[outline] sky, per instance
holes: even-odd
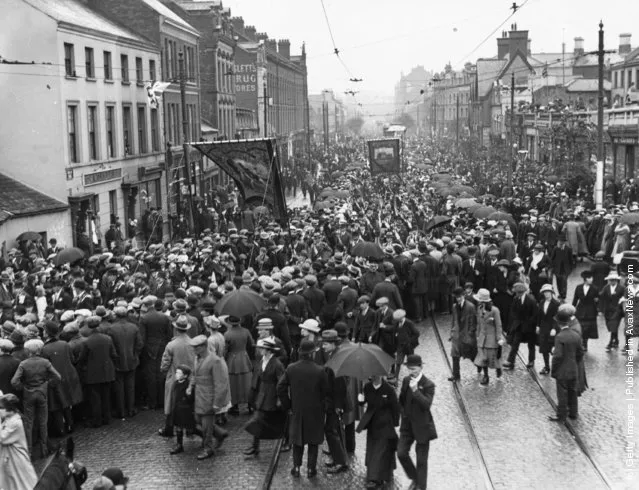
[[[402,72],[407,73],[415,66],[422,65],[427,69],[441,71],[449,61],[455,69],[462,68],[465,62],[496,55],[496,38],[514,22],[520,30],[528,30],[533,52],[561,52],[563,39],[566,44],[566,53],[572,53],[575,37],[583,37],[586,51],[596,50],[598,25],[601,19],[604,23],[606,49],[617,49],[621,32],[633,33],[632,46],[639,46],[639,31],[636,27],[639,16],[639,0],[517,0],[520,9],[510,19],[512,0],[323,0],[335,43],[343,63],[333,53],[333,45],[320,0],[223,0],[224,7],[230,7],[232,16],[243,16],[246,25],[255,25],[258,32],[266,32],[271,38],[291,40],[291,54],[299,54],[302,43],[306,43],[310,93],[318,93],[327,88],[341,94],[346,90],[356,90],[379,95],[391,95]],[[351,77],[364,79],[361,83],[348,82]]]

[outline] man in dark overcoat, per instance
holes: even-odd
[[[560,300],[565,299],[567,294],[567,285],[568,277],[572,271],[574,265],[573,252],[566,242],[566,235],[562,232],[558,237],[558,243],[552,250],[550,254],[550,261],[551,275],[548,282],[552,283],[552,274],[556,277],[559,296]]]
[[[389,298],[382,296],[376,300],[375,304],[377,308],[376,315],[375,326],[372,333],[372,342],[378,344],[385,352],[394,357],[396,349],[395,326],[393,320],[393,309],[389,307]]]
[[[559,312],[556,317],[557,323],[562,330],[556,335],[552,361],[551,376],[556,379],[557,399],[557,414],[548,418],[552,421],[564,422],[567,414],[572,419],[576,419],[578,415],[578,399],[577,392],[578,364],[583,357],[584,352],[579,333],[569,327],[572,316],[564,312]]]
[[[453,315],[450,338],[451,344],[451,355],[453,362],[453,375],[447,379],[450,381],[455,381],[460,379],[460,357],[466,357],[473,360],[476,353],[476,334],[477,322],[475,305],[465,299],[464,288],[458,287],[452,292],[456,302],[453,307]],[[472,351],[473,344],[475,345],[474,354]]]
[[[511,338],[511,348],[507,360],[503,365],[503,369],[513,369],[516,356],[521,343],[528,343],[528,368],[533,368],[536,355],[536,327],[538,315],[538,306],[537,302],[532,295],[528,293],[528,288],[522,283],[515,283],[513,286],[514,297],[510,308],[509,317],[510,326],[509,331]]]
[[[408,282],[410,286],[412,298],[414,303],[415,315],[415,320],[418,322],[422,321],[428,314],[430,308],[429,287],[429,267],[424,261],[414,256],[413,263],[410,269]]]
[[[164,396],[163,392],[164,386],[164,380],[160,369],[162,357],[165,347],[172,338],[173,334],[171,321],[167,315],[161,313],[162,303],[159,299],[140,319],[140,332],[144,346],[141,355],[141,366],[144,382],[146,389],[148,407],[152,409],[162,406]]]
[[[353,342],[371,343],[372,337],[376,324],[376,316],[375,311],[370,308],[370,298],[366,294],[357,299],[359,310],[356,314],[353,335]]]
[[[138,326],[127,320],[127,309],[121,306],[113,309],[117,320],[109,326],[106,332],[111,338],[118,356],[116,363],[116,377],[114,389],[116,413],[119,418],[131,417],[135,415],[135,375],[143,345],[142,338]]]
[[[277,392],[284,409],[289,411],[289,419],[290,441],[293,445],[293,467],[290,473],[295,477],[299,477],[305,445],[309,445],[307,469],[309,477],[314,477],[317,473],[317,466],[318,446],[324,442],[324,426],[320,423],[325,417],[325,406],[328,389],[327,376],[323,368],[315,363],[312,358],[316,348],[312,341],[304,339],[300,342],[299,353],[300,360],[289,365],[277,384]]]
[[[483,284],[485,270],[485,266],[477,256],[477,247],[472,246],[468,248],[468,259],[463,262],[461,273],[461,283],[465,284],[469,282],[473,284],[473,290],[476,292]]]
[[[77,364],[85,367],[85,382],[87,388],[91,413],[91,426],[96,427],[109,424],[111,420],[111,394],[112,384],[115,379],[115,365],[118,357],[111,338],[97,329],[101,322],[101,318],[97,316],[92,316],[87,319],[87,325],[92,330],[90,334],[82,345],[82,350]]]
[[[430,442],[438,437],[430,409],[432,404],[435,392],[435,384],[422,373],[422,358],[415,354],[408,356],[406,364],[410,374],[403,379],[399,400],[401,411],[400,435],[397,452],[397,456],[407,476],[412,482],[411,489],[425,490],[427,486],[428,457]],[[410,449],[414,441],[416,445],[416,467],[410,456]]]

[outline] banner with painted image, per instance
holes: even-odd
[[[376,140],[368,140],[370,171],[372,176],[389,173],[400,174],[400,139],[378,139]]]
[[[287,221],[287,210],[284,190],[282,184],[276,141],[271,139],[253,139],[247,140],[222,141],[201,143],[195,143],[191,145],[215,163],[235,181],[245,204],[255,206],[267,206],[275,220],[284,226]]]

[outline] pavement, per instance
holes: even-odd
[[[201,461],[196,460],[196,456],[200,450],[201,439],[197,437],[185,438],[185,453],[170,456],[169,451],[175,444],[175,438],[161,438],[157,432],[164,422],[162,411],[144,411],[131,419],[114,421],[110,425],[96,429],[79,429],[73,435],[75,443],[75,458],[87,467],[89,474],[87,488],[107,467],[119,467],[130,480],[128,488],[135,490],[168,490],[253,489],[262,488],[275,447],[275,441],[262,441],[260,457],[247,460],[242,452],[251,444],[252,437],[242,429],[249,417],[245,415],[230,417],[225,429],[229,431],[229,436],[214,457]],[[35,463],[36,471],[41,471],[43,460]]]

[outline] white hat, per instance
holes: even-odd
[[[605,278],[605,280],[617,280],[617,281],[621,280],[621,278],[616,271],[611,271]]]
[[[547,291],[550,292],[554,294],[553,286],[550,284],[545,284],[541,287],[540,292],[541,293],[543,293]]]
[[[320,333],[321,329],[320,330],[319,323],[314,319],[306,319],[302,324],[298,324],[301,329],[307,330],[314,333]]]

